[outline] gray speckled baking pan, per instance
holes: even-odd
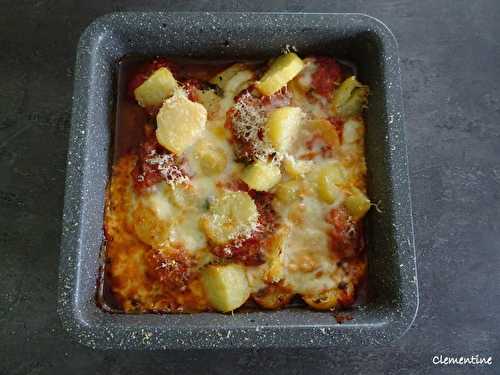
[[[280,347],[329,347],[360,346],[372,343],[385,343],[402,335],[412,323],[418,307],[418,297],[406,146],[404,137],[399,63],[395,38],[384,24],[369,16],[358,14],[223,13],[116,13],[99,18],[86,29],[79,43],[75,75],[72,121],[68,161],[60,269],[59,311],[64,327],[79,342],[94,348],[133,349]],[[369,248],[368,303],[350,312],[354,319],[338,325],[332,313],[296,308],[272,312],[260,311],[227,315],[208,313],[189,315],[131,315],[106,313],[97,307],[95,301],[96,283],[100,262],[105,187],[109,176],[110,147],[114,112],[116,61],[124,55],[133,54],[211,58],[266,58],[278,54],[286,44],[295,46],[301,54],[325,54],[352,61],[357,65],[359,78],[371,87],[370,106],[366,113],[367,129],[366,139],[369,174],[369,193],[373,201],[380,201],[381,214],[372,209],[367,219]]]

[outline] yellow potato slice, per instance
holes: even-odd
[[[196,194],[191,186],[185,185],[178,185],[174,187],[167,185],[165,188],[164,193],[169,202],[177,208],[177,209],[186,210],[190,208],[195,207],[197,198]],[[165,213],[162,215],[166,217],[172,216],[172,212],[167,212],[164,209]],[[154,206],[159,207],[159,203]]]
[[[279,184],[276,189],[276,195],[277,199],[284,203],[289,203],[293,202],[301,197],[301,194],[303,189],[302,185],[302,181],[298,180],[290,180]]]
[[[284,169],[291,177],[298,178],[303,177],[307,173],[311,171],[314,165],[314,162],[310,160],[298,160],[288,155],[283,162]]]
[[[219,110],[219,107],[221,99],[215,92],[214,90],[199,90],[198,95],[198,101],[204,106],[208,113],[209,117],[214,114]]]
[[[197,162],[202,173],[207,176],[211,176],[223,172],[227,164],[228,160],[227,156],[222,148],[207,142],[203,140],[198,142],[195,148],[194,156]]]
[[[226,90],[226,88],[228,84],[233,77],[240,72],[245,70],[246,68],[245,64],[240,63],[236,63],[227,68],[223,71],[212,78],[209,82],[215,84],[221,88],[221,89]]]
[[[238,191],[225,191],[220,194],[210,203],[209,214],[205,216],[201,219],[201,224],[208,237],[217,244],[224,244],[240,236],[244,236],[249,234],[256,228],[258,217],[258,213],[257,208],[253,200],[246,192]]]
[[[137,237],[143,242],[153,247],[158,248],[166,245],[169,241],[171,221],[162,217],[158,211],[140,202],[132,212],[131,219],[131,224]]]
[[[134,90],[134,95],[139,105],[143,107],[154,106],[158,106],[162,104],[164,100],[173,95],[174,91],[178,86],[176,81],[171,72],[167,68],[163,67],[157,70],[144,82]]]
[[[319,169],[316,177],[317,191],[320,199],[329,204],[337,203],[341,201],[344,196],[343,191],[339,187],[345,184],[347,176],[345,170],[340,163],[328,163]]]
[[[207,112],[203,105],[191,101],[186,97],[182,95],[175,95],[165,101],[157,116],[157,125],[156,136],[159,143],[170,151],[176,154],[182,154],[183,151],[197,141],[205,129],[207,118]]]
[[[334,148],[339,147],[340,143],[339,137],[335,128],[328,120],[324,119],[316,119],[308,122],[306,126],[309,129],[314,132],[319,132],[320,136],[331,146]]]
[[[345,195],[343,191],[333,183],[329,183],[327,178],[323,178],[320,182],[318,191],[320,199],[329,204],[339,203],[344,199]]]
[[[209,265],[201,271],[201,278],[203,287],[207,298],[212,307],[221,312],[229,312],[234,310],[243,305],[250,295],[250,290],[245,270],[242,266],[235,264],[230,264],[226,265]]]
[[[224,96],[232,98],[238,94],[244,89],[249,86],[249,81],[254,78],[254,73],[248,70],[244,70],[239,72],[230,79],[227,83],[224,90]]]
[[[248,68],[245,64],[237,63],[226,69],[213,78],[212,78],[210,82],[215,84],[223,90],[224,94],[219,106],[219,115],[221,115],[225,118],[226,111],[234,105],[234,97],[250,85],[254,78],[254,72],[248,69]]]
[[[371,202],[368,198],[362,191],[355,187],[351,187],[351,195],[345,199],[344,204],[353,220],[358,220],[362,218],[367,213],[371,206]]]
[[[264,95],[268,96],[273,94],[284,86],[297,75],[298,75],[304,66],[303,61],[294,53],[287,53],[277,58],[256,85],[256,88]]]
[[[268,191],[278,183],[281,178],[281,173],[279,167],[270,163],[260,161],[256,161],[245,169],[242,174],[241,179],[251,188],[258,191]]]
[[[273,147],[276,150],[280,152],[286,152],[295,139],[299,129],[300,123],[303,117],[303,113],[300,107],[281,107],[271,112],[266,124],[266,138]]]
[[[366,105],[369,91],[368,87],[363,85],[357,80],[355,76],[351,76],[344,81],[334,92],[332,100],[332,108],[333,112],[340,116],[347,117],[353,116],[359,114]]]

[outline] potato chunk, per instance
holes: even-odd
[[[329,163],[322,167],[321,167],[317,175],[317,189],[320,199],[329,204],[337,203],[341,201],[344,195],[342,191],[339,187],[346,183],[346,173],[343,167],[338,163]]]
[[[339,137],[335,128],[328,120],[324,119],[317,119],[309,121],[306,125],[306,127],[315,133],[319,133],[319,134],[328,144],[334,148],[337,148],[340,144]]]
[[[319,188],[319,196],[325,203],[332,204],[340,202],[345,196],[344,192],[338,187],[334,184],[330,183],[327,183],[328,179],[327,178],[323,178],[320,183]]]
[[[227,265],[209,265],[201,271],[201,278],[203,287],[207,298],[212,307],[221,312],[229,312],[234,310],[243,305],[250,295],[250,290],[244,268],[236,264],[229,264]]]
[[[360,190],[355,187],[351,188],[351,195],[345,199],[344,204],[353,220],[358,220],[362,218],[367,212],[370,209],[371,205],[370,201],[366,195]]]
[[[224,97],[233,97],[243,90],[247,86],[249,81],[254,78],[254,73],[252,71],[248,70],[246,65],[239,63],[234,64],[220,73],[210,80],[211,83],[215,84],[221,88],[224,92]]]
[[[303,177],[306,173],[310,172],[313,167],[314,162],[310,160],[298,160],[292,157],[288,156],[288,157],[284,159],[283,164],[285,170],[291,177],[298,178]]]
[[[156,248],[164,246],[169,243],[170,230],[171,222],[160,215],[162,211],[157,208],[156,210],[144,204],[140,203],[132,212],[131,218],[131,224],[137,237],[143,242],[151,246]]]
[[[249,81],[254,78],[254,73],[248,70],[244,70],[239,72],[228,81],[224,90],[224,97],[233,97],[240,93],[244,89],[249,85]]]
[[[270,163],[260,161],[256,161],[245,169],[242,174],[241,179],[251,188],[258,191],[268,191],[280,181],[281,177],[281,173],[279,167]]]
[[[273,147],[276,150],[280,152],[286,152],[296,137],[303,115],[301,108],[297,107],[282,107],[273,111],[268,118],[266,125],[266,138]]]
[[[225,191],[220,194],[210,203],[209,210],[209,214],[205,216],[201,219],[202,226],[208,237],[217,244],[224,244],[240,236],[247,236],[255,230],[258,218],[258,213],[256,205],[248,193],[240,191]]]
[[[143,107],[154,106],[158,106],[162,104],[164,100],[173,95],[174,91],[178,86],[176,81],[171,72],[167,68],[163,67],[157,70],[144,82],[134,90],[134,95],[139,105]]]
[[[276,189],[276,198],[280,201],[284,203],[290,203],[301,198],[303,188],[301,180],[290,180],[279,184]]]
[[[368,87],[363,85],[357,80],[355,76],[351,76],[344,81],[337,89],[334,93],[332,100],[332,110],[338,115],[345,117],[353,116],[359,114],[366,105],[369,91]]]
[[[268,96],[273,94],[284,86],[298,74],[303,69],[304,65],[303,61],[294,53],[287,53],[277,58],[256,85],[256,88],[264,95]]]
[[[250,85],[254,78],[254,72],[248,69],[248,67],[244,64],[238,63],[231,66],[220,73],[210,80],[210,82],[220,87],[223,91],[223,96],[219,106],[219,115],[222,115],[225,120],[226,111],[234,105],[234,97]]]
[[[349,100],[343,105],[337,109],[337,113],[342,116],[346,117],[353,116],[360,114],[365,107],[367,102],[367,98],[369,91],[367,87],[361,87],[355,89],[352,94]]]
[[[224,150],[222,148],[202,140],[197,143],[194,156],[197,162],[202,173],[207,176],[211,176],[222,172],[225,168],[227,164],[228,160]]]
[[[245,65],[241,63],[236,63],[227,68],[218,74],[209,81],[211,83],[215,84],[221,88],[221,89],[225,90],[227,86],[229,81],[238,73],[246,69]]]
[[[218,111],[221,99],[215,92],[214,90],[210,89],[206,90],[199,90],[198,93],[198,100],[206,109],[208,113],[208,117],[211,118],[212,115]]]
[[[190,101],[187,97],[180,95],[175,95],[165,101],[157,116],[157,121],[158,127],[156,131],[156,136],[159,143],[173,153],[180,154],[200,137],[206,127],[207,115],[207,111],[201,104]]]

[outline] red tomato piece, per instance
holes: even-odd
[[[315,61],[317,68],[312,77],[312,86],[317,93],[321,95],[326,97],[330,96],[333,91],[334,87],[340,83],[341,79],[342,71],[340,65],[336,61],[336,60],[330,57],[317,57]]]

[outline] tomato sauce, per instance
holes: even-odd
[[[209,249],[213,254],[219,257],[239,262],[247,266],[256,266],[265,263],[265,251],[268,247],[267,242],[278,227],[278,217],[271,204],[274,195],[270,193],[258,192],[244,187],[246,186],[243,182],[240,186],[242,191],[248,191],[249,195],[254,199],[259,215],[258,224],[258,228],[249,238],[241,239],[236,239],[225,245],[217,246],[213,246]]]
[[[362,226],[362,222],[357,222],[355,223],[351,221],[345,209],[341,208],[333,208],[325,220],[331,224],[330,236],[331,240],[331,251],[335,258],[341,259],[355,257],[359,255],[363,252],[365,246],[364,233]]]
[[[342,71],[341,67],[334,58],[328,57],[316,57],[315,62],[317,68],[312,77],[312,86],[318,94],[327,97],[332,93],[334,88],[340,84],[342,79]]]
[[[269,96],[260,96],[252,86],[247,89],[242,91],[239,95],[235,97],[235,103],[240,103],[244,100],[246,105],[254,108],[264,116],[268,114],[274,109],[290,105],[291,99],[290,93],[284,88]],[[233,108],[227,111],[225,127],[232,132],[232,141],[235,146],[236,157],[240,160],[248,162],[255,160],[257,152],[256,145],[250,141],[243,138],[238,134],[234,126],[234,122],[238,120],[239,113]],[[262,127],[258,132],[259,141],[263,141],[264,135],[264,128]]]
[[[136,165],[132,172],[134,187],[137,193],[142,193],[146,189],[163,180],[171,181],[174,176],[163,174],[161,168],[175,167],[177,174],[175,177],[190,177],[184,167],[185,160],[179,158],[172,154],[157,142],[154,130],[151,126],[145,126],[144,130],[145,138],[143,142],[139,145],[137,152],[137,160]]]
[[[166,286],[170,290],[185,290],[192,277],[191,271],[194,264],[194,260],[190,259],[185,251],[178,249],[173,249],[166,255],[155,249],[149,249],[146,256],[147,272],[147,276],[153,280],[157,280]]]

